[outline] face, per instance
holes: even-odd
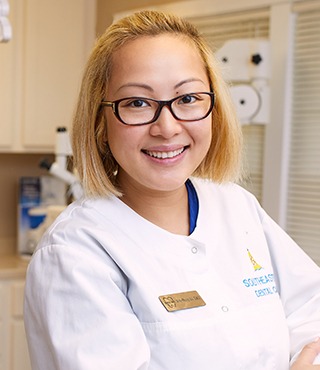
[[[111,151],[119,166],[118,179],[120,186],[124,189],[133,189],[143,191],[173,191],[182,187],[204,158],[209,148],[211,140],[211,114],[206,118],[199,121],[188,122],[175,119],[167,107],[163,108],[159,117],[154,123],[141,126],[129,126],[122,123],[113,115],[112,108],[106,107],[105,112],[107,123],[107,138]],[[194,45],[184,38],[170,35],[161,35],[154,37],[145,37],[129,42],[116,51],[113,57],[113,66],[105,100],[111,101],[134,96],[163,100],[169,100],[180,95],[196,92],[210,92],[209,81],[201,58]]]

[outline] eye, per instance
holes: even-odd
[[[192,95],[188,94],[183,96],[178,100],[178,104],[188,104],[196,102],[199,99],[194,95]]]
[[[129,99],[124,102],[124,104],[126,107],[135,108],[141,108],[150,106],[150,105],[148,101],[143,99],[138,98],[136,99]]]

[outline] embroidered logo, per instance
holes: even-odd
[[[262,269],[262,266],[257,263],[251,254],[248,248],[247,251],[247,252],[250,260],[252,264],[255,271],[257,271]]]
[[[268,267],[262,267],[254,258],[247,248],[247,253],[254,270],[254,276],[250,276],[243,279],[242,282],[245,288],[249,289],[250,291],[254,293],[255,297],[259,298],[264,297],[270,297],[278,293],[276,285],[275,277],[271,269]],[[264,268],[268,271],[261,272],[259,273],[260,270],[264,270]]]

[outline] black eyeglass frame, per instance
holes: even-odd
[[[215,96],[214,92],[197,92],[195,93],[190,93],[181,95],[170,100],[158,100],[150,98],[134,96],[135,97],[128,97],[113,101],[102,100],[100,106],[105,107],[112,107],[113,112],[117,119],[122,123],[128,126],[140,126],[150,124],[156,121],[159,117],[164,106],[168,107],[172,115],[176,120],[188,122],[196,121],[201,120],[209,116],[212,111],[214,107],[215,101]],[[145,100],[149,100],[157,103],[158,107],[153,118],[146,122],[141,123],[129,124],[123,121],[119,114],[119,104],[123,101],[128,99]],[[209,95],[211,99],[210,106],[207,113],[202,117],[198,119],[181,119],[173,112],[172,107],[173,102],[186,96],[192,95],[196,95],[199,94],[204,94]]]

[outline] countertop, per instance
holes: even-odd
[[[29,259],[21,257],[17,255],[0,255],[0,279],[9,279],[24,278],[26,273],[26,271],[29,261]]]

